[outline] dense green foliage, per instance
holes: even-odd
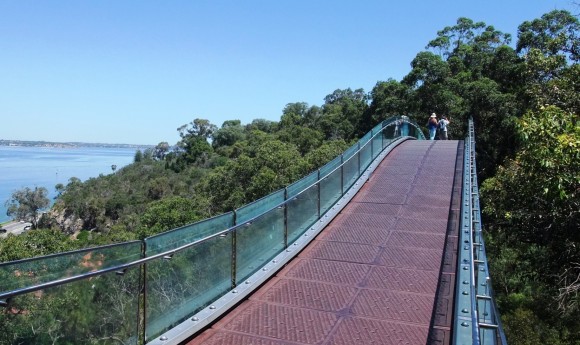
[[[479,175],[493,282],[510,344],[580,344],[579,298],[580,286],[580,129],[579,125],[580,103],[580,24],[576,17],[565,11],[551,11],[540,18],[520,24],[515,48],[509,45],[512,37],[484,23],[460,17],[454,26],[444,27],[411,62],[411,71],[400,81],[390,79],[378,82],[370,92],[359,89],[336,90],[324,98],[324,105],[313,106],[300,102],[286,104],[278,122],[259,119],[244,125],[238,120],[226,121],[219,127],[204,119],[196,119],[178,129],[180,140],[173,146],[163,141],[153,149],[135,153],[134,163],[110,174],[82,182],[74,178],[65,186],[56,186],[60,196],[50,213],[41,219],[40,230],[0,240],[0,260],[5,261],[95,245],[139,239],[205,218],[230,211],[287,185],[323,165],[340,153],[378,122],[394,115],[405,114],[423,126],[431,112],[450,117],[449,135],[453,140],[465,137],[464,124],[471,115],[475,121]]]
[[[569,344],[578,339],[580,328],[578,321],[579,307],[580,242],[580,117],[553,106],[534,112],[530,112],[518,121],[518,132],[521,146],[516,156],[501,167],[493,178],[487,179],[483,185],[482,190],[489,228],[488,245],[495,260],[491,261],[494,281],[500,290],[499,300],[508,330],[512,334],[520,334],[521,343]],[[523,318],[533,318],[540,332],[528,333]],[[550,325],[558,327],[551,330]]]

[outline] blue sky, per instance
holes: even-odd
[[[410,62],[442,28],[453,25],[460,16],[481,21],[513,36],[512,46],[516,41],[518,25],[555,9],[566,9],[576,14],[580,9],[570,0],[493,0],[385,1],[247,0],[243,1],[201,0],[178,1],[130,0],[56,1],[0,0],[0,139],[95,142],[100,143],[156,144],[164,140],[172,144],[180,140],[176,128],[197,118],[205,118],[219,126],[226,120],[239,119],[245,124],[259,118],[278,121],[285,105],[294,102],[306,102],[310,105],[322,105],[324,97],[337,89],[362,88],[369,93],[377,82],[391,78],[399,80],[410,71]]]

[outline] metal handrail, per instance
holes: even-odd
[[[508,345],[505,336],[493,294],[482,232],[482,228],[480,211],[475,150],[475,132],[472,118],[468,125],[468,136],[465,141],[463,189],[461,205],[461,218],[460,243],[457,272],[454,333],[453,344],[493,345],[497,344]],[[480,301],[482,301],[485,309],[480,313]],[[468,280],[465,279],[466,275],[463,271],[469,271]],[[467,313],[471,314],[469,318],[462,315]],[[465,287],[469,285],[469,291]],[[481,291],[483,285],[485,290]]]

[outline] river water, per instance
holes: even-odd
[[[39,147],[7,146],[0,146],[0,222],[11,220],[6,214],[6,208],[5,204],[9,199],[13,191],[26,187],[32,188],[37,187],[44,187],[48,190],[51,201],[56,194],[55,185],[59,183],[66,185],[71,177],[76,177],[84,181],[89,178],[112,173],[112,165],[119,169],[133,162],[134,156],[137,149],[133,148],[111,148],[89,147],[67,148]]]

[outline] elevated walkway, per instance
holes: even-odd
[[[203,344],[289,345],[312,344],[425,344],[489,345],[507,344],[494,300],[483,237],[475,159],[475,135],[472,121],[465,141],[427,141],[416,124],[401,116],[384,120],[336,158],[297,181],[258,200],[226,213],[149,237],[141,241],[131,241],[9,262],[0,264],[0,344],[86,344],[90,343],[148,345]]]
[[[450,344],[457,254],[457,238],[461,190],[463,143],[459,141],[406,141],[394,149],[382,162],[359,192],[334,220],[291,262],[274,277],[210,328],[185,343],[190,345],[245,344],[275,345],[288,344]]]

